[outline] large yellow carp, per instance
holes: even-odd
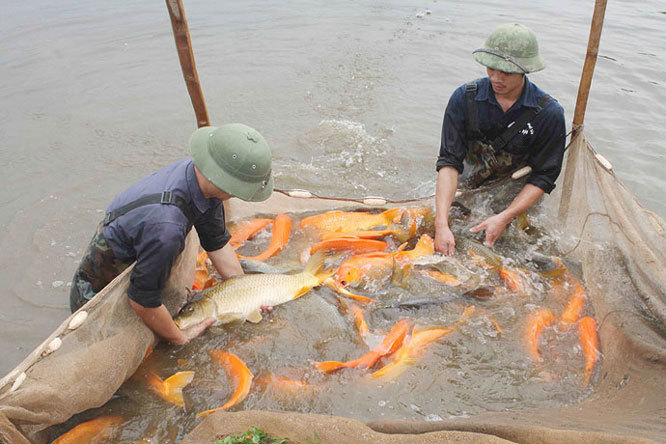
[[[312,256],[301,273],[291,275],[283,274],[267,274],[245,275],[236,276],[203,291],[199,299],[187,305],[173,321],[181,330],[197,324],[211,318],[216,318],[219,323],[228,323],[238,320],[243,321],[258,322],[262,320],[261,306],[275,306],[298,298],[314,287],[319,285],[327,278],[331,276],[333,272],[320,272],[325,260],[325,251],[319,251]]]

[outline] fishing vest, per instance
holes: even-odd
[[[537,108],[528,108],[515,120],[508,124],[505,130],[494,140],[490,141],[481,133],[479,126],[478,107],[475,99],[478,87],[476,81],[472,81],[466,84],[465,92],[467,107],[467,116],[465,128],[468,149],[464,164],[462,185],[468,188],[476,188],[488,181],[504,178],[514,171],[524,166],[530,153],[518,154],[506,152],[504,148],[539,112],[549,104],[552,98],[547,94],[537,100]]]
[[[104,226],[108,225],[116,219],[134,209],[144,206],[154,204],[174,205],[179,208],[188,220],[188,225],[191,227],[199,215],[196,211],[191,208],[184,199],[176,195],[170,191],[163,191],[162,193],[158,193],[147,195],[137,199],[106,214],[103,223]]]

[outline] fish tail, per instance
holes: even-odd
[[[316,362],[315,365],[318,370],[325,373],[329,373],[340,369],[346,367],[344,363],[336,361],[325,361],[321,362]]]
[[[171,376],[164,381],[164,399],[176,405],[183,407],[185,406],[182,391],[182,389],[192,381],[194,377],[194,371],[182,371],[184,372],[179,372]]]
[[[396,226],[390,228],[390,230],[393,235],[399,242],[403,243],[410,239],[412,235],[409,230],[406,229],[402,227]]]
[[[395,207],[397,208],[390,209],[383,212],[382,215],[387,221],[391,221],[395,223],[399,223],[401,221],[403,213],[405,212],[405,208],[401,207]]]
[[[147,382],[156,393],[163,399],[171,403],[184,408],[185,406],[182,393],[182,389],[191,382],[194,376],[194,371],[183,371],[175,374],[163,381],[155,374],[151,372],[147,377]]]
[[[585,370],[584,385],[587,386],[592,375],[594,367],[598,358],[598,353],[599,343],[596,322],[594,318],[589,317],[585,317],[580,320],[579,327],[579,337],[585,358]]]
[[[326,255],[324,250],[319,250],[313,254],[308,261],[305,266],[303,273],[315,276],[317,275],[324,265],[325,259],[326,259]]]

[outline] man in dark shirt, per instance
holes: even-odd
[[[186,237],[193,225],[196,229],[202,246],[206,251],[213,265],[223,279],[243,273],[239,260],[229,244],[230,235],[225,226],[223,201],[236,197],[246,201],[262,201],[269,197],[273,189],[270,148],[264,139],[256,130],[241,124],[230,124],[219,127],[206,127],[196,130],[190,138],[190,152],[192,159],[181,159],[140,180],[113,200],[74,276],[70,298],[71,311],[77,310],[133,262],[137,262],[131,273],[127,293],[130,304],[150,329],[161,337],[175,344],[183,344],[204,331],[214,320],[209,320],[186,331],[179,330],[162,302],[162,292],[176,258],[183,251]]]
[[[437,164],[435,249],[449,256],[454,253],[455,239],[449,226],[448,215],[461,175],[463,187],[475,188],[506,176],[527,165],[532,169],[525,184],[508,207],[470,229],[473,234],[485,230],[485,243],[491,247],[514,217],[526,211],[544,194],[552,191],[561,169],[565,143],[565,125],[563,108],[552,98],[530,81],[525,74],[543,69],[544,65],[534,33],[527,27],[517,24],[506,24],[498,27],[490,34],[483,47],[473,52],[475,60],[486,67],[488,76],[459,87],[452,95],[447,106],[443,122],[441,146]]]

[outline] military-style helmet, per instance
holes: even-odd
[[[225,192],[246,201],[256,202],[265,200],[271,195],[274,185],[273,178],[271,174],[271,149],[261,134],[250,127],[239,123],[224,125],[220,127],[203,127],[196,130],[192,135],[189,142],[191,154],[194,164],[202,174],[216,186]]]
[[[527,27],[519,24],[503,24],[494,29],[485,42],[483,47],[473,51],[474,59],[479,63],[489,68],[507,73],[517,73],[522,74],[534,72],[544,69],[545,65],[538,48],[538,44],[534,32]]]

